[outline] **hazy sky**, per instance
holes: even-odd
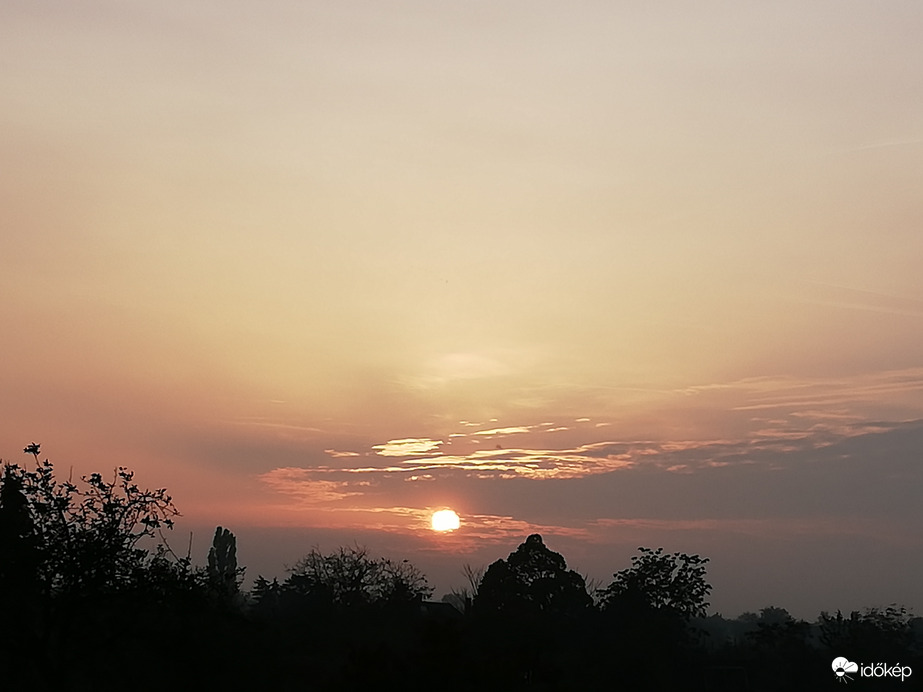
[[[464,582],[459,570],[504,557],[536,530],[572,566],[606,583],[641,544],[709,555],[714,607],[728,616],[774,604],[811,618],[820,610],[904,603],[923,615],[923,270],[923,6],[918,2],[617,2],[483,1],[49,2],[0,3],[0,458],[23,463],[22,446],[35,440],[59,467],[86,473],[127,464],[143,485],[168,487],[184,517],[176,542],[193,528],[200,563],[216,523],[236,531],[248,575],[280,573],[315,544],[326,550],[356,540],[378,553],[413,559],[442,592]],[[458,510],[463,527],[448,536],[428,529],[432,510]]]

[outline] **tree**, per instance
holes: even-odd
[[[408,604],[421,601],[433,592],[423,573],[406,560],[396,562],[386,558],[372,558],[365,547],[341,547],[335,552],[325,555],[315,547],[289,570],[291,574],[282,585],[283,594],[305,598],[319,606],[341,606],[352,607]]]
[[[9,651],[15,645],[35,646],[38,631],[37,576],[40,558],[37,544],[35,526],[23,488],[22,480],[11,465],[5,465],[0,483],[0,612],[7,626],[0,628],[0,646]]]
[[[687,621],[692,617],[704,615],[708,603],[706,599],[712,587],[705,580],[707,558],[681,553],[665,554],[662,548],[655,549],[640,547],[640,555],[631,557],[632,566],[614,574],[614,581],[601,592],[603,609],[623,608],[634,609],[638,608],[655,610],[675,615]]]
[[[568,570],[563,556],[547,548],[539,534],[532,534],[505,560],[500,559],[490,565],[480,582],[474,601],[475,611],[520,613],[535,612],[578,612],[592,607],[592,599],[587,592],[584,578],[573,570]]]
[[[208,555],[206,572],[208,585],[211,591],[221,599],[229,600],[239,593],[240,581],[245,569],[237,566],[236,551],[236,539],[233,533],[219,526],[216,529],[212,546],[209,551]]]
[[[28,545],[34,564],[34,582],[42,595],[87,594],[137,587],[143,584],[147,576],[165,577],[171,565],[185,571],[189,562],[168,560],[170,550],[161,544],[152,554],[140,546],[144,541],[160,535],[160,529],[173,527],[173,517],[179,514],[165,489],[142,490],[133,482],[134,473],[121,466],[110,482],[97,473],[82,477],[82,487],[69,481],[60,483],[55,479],[53,464],[46,460],[32,472],[15,465],[6,465],[2,479],[3,529],[5,550],[9,550],[11,536],[16,535],[13,549],[21,551]],[[39,446],[33,443],[23,451],[36,455]]]
[[[133,473],[123,467],[115,471],[111,482],[96,472],[75,482],[56,480],[52,463],[46,460],[31,471],[8,463],[0,480],[0,607],[5,625],[0,630],[0,647],[17,653],[2,670],[11,689],[89,688],[93,667],[86,665],[102,651],[111,652],[114,661],[158,645],[200,595],[200,580],[186,558],[177,558],[162,541],[161,529],[171,527],[178,513],[165,489],[144,490],[135,483]],[[39,446],[33,442],[23,452],[37,456]]]
[[[450,603],[458,610],[463,613],[467,613],[471,610],[473,602],[476,597],[485,573],[485,567],[475,568],[466,563],[462,569],[462,573],[467,583],[465,586],[458,588],[453,588],[450,593],[443,596],[442,602]]]
[[[759,617],[754,620],[758,624],[764,624],[769,626],[774,625],[784,625],[795,620],[785,608],[774,606],[768,606],[761,609]]]
[[[821,642],[832,651],[847,651],[856,658],[862,657],[867,660],[908,655],[913,637],[911,626],[911,616],[905,607],[892,604],[884,608],[867,608],[862,611],[852,611],[847,618],[838,610],[835,616],[822,611],[818,619],[819,637]]]
[[[34,585],[38,559],[35,526],[23,487],[23,480],[15,467],[8,464],[3,467],[3,476],[0,482],[0,594],[16,594],[16,598],[21,597],[21,591]]]
[[[282,586],[275,577],[271,583],[261,575],[258,575],[250,594],[254,608],[259,612],[275,614],[278,610]]]

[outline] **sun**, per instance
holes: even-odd
[[[460,525],[460,519],[457,513],[450,509],[444,509],[433,513],[431,520],[431,526],[434,531],[444,532],[451,531],[458,529]]]

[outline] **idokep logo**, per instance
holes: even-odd
[[[858,670],[858,664],[849,661],[843,657],[836,657],[832,663],[832,667],[839,682],[847,682],[853,679],[848,673],[856,673]]]
[[[892,665],[886,663],[860,664],[850,661],[844,657],[836,657],[831,664],[838,682],[848,682],[854,679],[851,674],[859,673],[860,678],[892,678],[903,682],[913,674],[910,666]]]

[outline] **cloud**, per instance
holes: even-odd
[[[879,537],[890,529],[886,522],[861,518],[845,519],[841,517],[792,517],[786,518],[774,517],[761,519],[741,518],[661,519],[657,518],[600,518],[587,523],[589,536],[597,533],[594,529],[615,530],[633,529],[640,530],[652,530],[666,533],[679,532],[717,532],[769,537],[802,535],[823,536],[861,536],[869,538]]]
[[[378,451],[376,453],[382,456],[395,457],[424,454],[430,453],[445,442],[424,438],[403,438],[389,441],[381,445],[374,445],[372,448]]]
[[[523,426],[515,426],[513,427],[508,427],[485,430],[475,432],[474,435],[490,436],[505,435],[519,433],[528,433],[532,428],[532,426],[527,427]]]
[[[923,421],[891,424],[885,432],[860,432],[883,424],[867,421],[849,428],[850,435],[821,429],[815,437],[690,440],[665,443],[652,440],[607,440],[559,449],[472,450],[470,454],[392,459],[383,467],[280,468],[261,476],[261,482],[279,498],[263,515],[272,524],[342,532],[344,540],[378,531],[377,541],[412,546],[433,561],[471,559],[486,563],[507,552],[533,532],[554,538],[570,562],[603,574],[620,554],[625,562],[636,545],[666,545],[670,550],[697,551],[712,558],[716,580],[726,579],[729,544],[761,563],[753,574],[762,574],[783,559],[804,570],[811,561],[830,560],[855,545],[870,546],[875,559],[892,560],[894,555],[919,555],[923,533],[917,494],[923,478],[917,451],[923,447]],[[449,506],[462,517],[462,527],[450,535],[435,535],[430,529],[431,512]],[[910,558],[899,558],[909,588],[920,567]],[[788,417],[763,421],[783,426]]]
[[[701,385],[667,393],[678,406],[663,416],[682,417],[688,397],[704,397],[687,410],[712,410],[723,419],[719,435],[695,438],[708,427],[693,425],[670,427],[662,437],[628,437],[623,421],[595,416],[558,432],[547,412],[538,412],[533,419],[466,425],[460,416],[448,416],[426,431],[432,436],[396,436],[381,444],[342,442],[350,453],[328,448],[325,466],[315,465],[309,452],[302,467],[290,454],[260,480],[284,500],[290,522],[358,530],[370,527],[430,544],[429,513],[433,502],[451,506],[463,516],[463,529],[432,544],[432,551],[476,551],[479,543],[513,543],[534,532],[602,545],[624,541],[673,539],[708,544],[713,534],[740,541],[753,537],[772,543],[788,535],[808,542],[855,537],[906,546],[918,545],[922,524],[912,515],[913,491],[922,481],[915,454],[923,444],[923,416],[914,417],[923,385],[923,368],[858,375],[845,379],[768,377]],[[495,449],[495,441],[516,443]]]
[[[883,140],[876,142],[871,142],[850,147],[831,150],[829,154],[835,154],[852,153],[876,149],[898,147],[913,146],[923,144],[923,138],[906,138],[904,139],[897,139]]]
[[[529,535],[537,533],[546,536],[568,537],[585,540],[590,537],[590,530],[584,527],[557,526],[544,523],[532,522],[505,515],[472,514],[461,516],[463,531],[453,532],[453,548],[472,548],[481,543],[502,544],[516,543]]]
[[[697,385],[675,390],[676,395],[708,397],[708,403],[716,410],[725,410],[729,412],[768,412],[776,419],[795,416],[805,419],[829,420],[835,417],[845,422],[851,419],[857,421],[870,419],[878,411],[887,411],[891,417],[900,416],[897,420],[909,420],[923,416],[923,406],[920,396],[923,391],[923,367],[913,367],[904,369],[864,373],[845,378],[765,377],[743,379],[732,382]]]
[[[397,463],[381,466],[318,466],[300,469],[300,480],[334,478],[345,483],[358,476],[379,480],[391,477],[420,480],[449,478],[555,480],[576,479],[637,469],[656,470],[687,474],[724,467],[760,464],[767,468],[798,455],[803,455],[859,436],[895,430],[901,424],[870,421],[858,421],[845,416],[822,417],[819,421],[803,416],[796,418],[756,420],[764,425],[741,439],[679,440],[664,442],[649,440],[606,440],[561,448],[524,446],[484,449],[456,439],[460,453],[433,453],[443,442],[427,438],[403,438],[372,446],[378,455],[395,459]],[[493,433],[514,430],[520,435],[533,432],[529,426],[503,428],[482,432]],[[336,453],[333,458],[345,460],[356,457],[359,453]],[[288,468],[286,478],[291,479],[295,470]]]
[[[272,429],[282,431],[288,431],[302,433],[322,433],[326,431],[316,427],[299,425],[284,423],[272,420],[266,417],[250,417],[248,418],[241,418],[231,421],[232,424],[245,427]]]
[[[411,389],[430,390],[466,381],[505,378],[511,377],[523,371],[526,366],[535,361],[535,356],[522,350],[497,349],[489,352],[457,352],[447,353],[431,358],[422,364],[417,374],[405,378],[405,382]]]
[[[362,494],[361,490],[348,490],[349,484],[345,482],[320,479],[309,469],[285,467],[274,469],[259,476],[259,480],[265,484],[274,491],[297,498],[300,503],[312,506],[340,501],[350,497],[354,497]]]

